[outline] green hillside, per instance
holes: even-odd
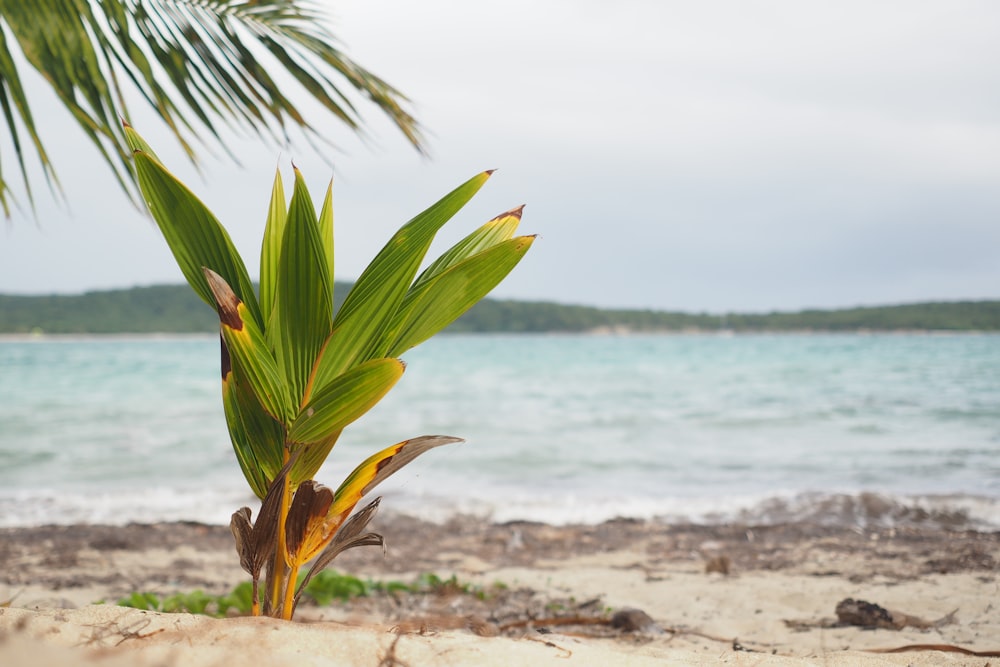
[[[756,314],[733,313],[724,315],[696,314],[642,310],[614,310],[550,303],[485,299],[450,327],[450,332],[578,332],[626,330],[651,332],[696,330],[773,331],[810,330],[823,331],[896,330],[1000,331],[1000,301],[939,302],[877,307]],[[185,285],[162,285],[118,290],[88,292],[81,295],[20,296],[0,294],[0,333],[100,334],[109,333],[177,333],[212,332],[217,329],[216,314]],[[349,288],[349,284],[338,283],[336,293],[343,299]]]

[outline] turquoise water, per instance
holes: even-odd
[[[405,378],[381,404],[348,430],[317,478],[333,487],[360,459],[387,445],[420,434],[448,434],[466,438],[467,443],[432,451],[384,485],[385,507],[434,518],[456,511],[477,512],[499,520],[596,521],[619,515],[700,520],[771,520],[806,517],[852,522],[899,520],[927,514],[965,517],[974,525],[1000,526],[1000,335],[869,335],[605,336],[442,336],[408,353]],[[229,444],[220,402],[217,339],[205,338],[10,339],[0,342],[0,526],[48,522],[183,519],[224,522],[235,508],[251,500]]]

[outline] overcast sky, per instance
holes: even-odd
[[[661,0],[509,0],[501,3],[388,0],[331,1],[333,26],[349,55],[408,94],[429,136],[430,160],[419,157],[392,127],[369,110],[368,140],[360,142],[332,120],[324,134],[343,149],[324,158],[299,139],[290,149],[233,136],[231,145],[243,166],[205,154],[200,174],[186,163],[159,125],[137,113],[132,120],[178,175],[221,217],[255,274],[266,203],[276,165],[289,177],[293,157],[318,197],[335,171],[337,276],[353,279],[397,227],[459,183],[484,168],[499,171],[454,222],[444,241],[456,239],[497,213],[525,203],[522,231],[542,237],[495,296],[607,306],[722,312],[1000,297],[1000,2],[935,2],[672,2]],[[69,201],[56,205],[37,182],[39,221],[18,213],[0,233],[0,293],[58,293],[183,281],[156,227],[133,208],[63,111],[42,96],[34,108]],[[4,174],[16,176],[4,136]]]

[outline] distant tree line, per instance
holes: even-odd
[[[769,331],[893,331],[918,330],[967,331],[1000,331],[1000,301],[941,302],[831,310],[812,310],[758,314],[733,313],[721,314],[668,312],[645,310],[616,310],[551,303],[485,299],[458,320],[447,330],[453,332],[668,332],[730,330],[740,332]],[[182,333],[216,332],[217,316],[185,285],[164,285],[70,295],[26,296],[0,295],[0,334],[44,333],[51,334]],[[335,294],[343,300],[351,285],[338,282]]]

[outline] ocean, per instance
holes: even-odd
[[[957,528],[1000,529],[1000,336],[911,334],[553,335],[442,335],[407,353],[405,377],[379,405],[346,431],[316,479],[334,488],[363,457],[398,441],[424,434],[455,435],[467,441],[427,452],[380,487],[384,509],[440,521],[457,512],[498,521],[597,522],[616,517],[680,521],[765,523],[798,520],[857,526],[917,523]],[[0,526],[178,520],[225,524],[240,505],[257,506],[232,453],[221,407],[216,336],[9,338],[0,341]]]

